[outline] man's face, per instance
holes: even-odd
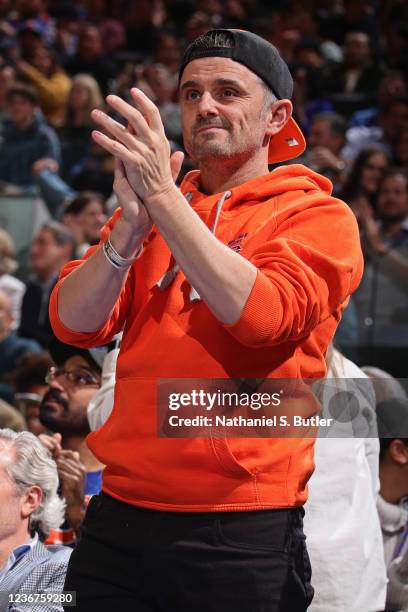
[[[380,218],[389,221],[403,221],[408,215],[408,187],[406,177],[402,175],[388,176],[384,179],[381,185],[377,202],[377,210]]]
[[[315,120],[312,124],[308,138],[308,145],[311,147],[323,147],[331,149],[333,135],[328,121],[321,119]]]
[[[401,132],[408,122],[408,104],[404,102],[395,102],[390,104],[383,114],[381,116],[381,123],[387,140],[392,144],[397,140]]]
[[[385,156],[382,152],[376,152],[369,156],[363,167],[361,175],[361,185],[366,192],[373,194],[377,192],[379,183],[383,172],[384,172],[388,164],[387,158]]]
[[[107,219],[102,205],[99,200],[92,200],[87,205],[77,217],[78,222],[82,229],[85,241],[91,244],[97,244],[100,238],[100,231]]]
[[[265,132],[267,124],[267,113],[263,112],[265,91],[260,79],[246,67],[230,59],[216,57],[193,60],[185,68],[180,85],[180,100],[184,141],[185,147],[191,157],[198,162],[216,158],[225,160],[234,159],[247,160],[265,144]]]
[[[21,526],[21,512],[22,496],[18,494],[15,484],[10,478],[6,471],[6,465],[15,459],[8,443],[0,440],[0,545],[7,538],[16,534]]]
[[[10,332],[13,321],[13,317],[11,311],[11,305],[10,300],[7,294],[0,290],[0,339],[4,339]]]
[[[66,251],[66,245],[59,245],[56,241],[52,232],[48,229],[42,229],[37,235],[32,243],[30,254],[31,268],[32,266],[33,271],[40,275],[47,274],[51,271],[58,271],[64,260],[64,255]]]
[[[350,32],[346,37],[344,47],[344,55],[345,63],[353,67],[363,66],[370,57],[370,48],[368,35],[362,32]]]
[[[49,388],[44,397],[40,409],[40,422],[52,431],[61,433],[62,435],[73,434],[86,436],[89,432],[89,426],[87,416],[87,406],[101,385],[101,378],[99,373],[91,368],[89,364],[83,357],[78,355],[69,358],[64,364],[63,369],[64,373],[59,374],[50,384]]]
[[[34,106],[25,96],[19,95],[13,95],[13,96],[7,105],[7,111],[12,121],[18,126],[26,127],[32,123],[34,116]]]
[[[94,59],[99,56],[103,52],[102,43],[100,33],[96,27],[87,27],[82,30],[79,37],[78,46],[78,50],[79,54],[82,58],[86,60],[90,60]]]

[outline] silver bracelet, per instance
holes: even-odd
[[[140,247],[135,256],[131,258],[125,258],[120,255],[113,246],[109,236],[107,240],[103,245],[102,249],[104,254],[106,258],[112,266],[118,269],[125,269],[131,266],[141,253],[142,247]]]

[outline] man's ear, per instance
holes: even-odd
[[[391,443],[389,447],[389,454],[393,461],[398,464],[402,467],[403,466],[408,465],[408,447],[402,440],[398,439],[394,439]]]
[[[267,125],[266,134],[270,137],[282,130],[285,125],[289,119],[292,115],[293,110],[293,106],[291,101],[287,99],[283,99],[281,100],[277,100],[272,103],[270,108],[268,112],[268,121]]]
[[[21,505],[21,514],[22,518],[26,519],[38,508],[42,501],[43,497],[43,492],[41,488],[37,485],[33,485],[28,488],[23,495]]]

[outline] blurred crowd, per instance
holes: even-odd
[[[48,542],[74,545],[86,507],[86,499],[100,489],[102,467],[86,448],[85,437],[91,428],[99,427],[107,417],[112,397],[117,346],[110,347],[102,369],[103,353],[64,348],[53,337],[48,315],[48,300],[62,266],[99,242],[99,231],[115,209],[112,158],[90,139],[92,108],[106,109],[104,98],[112,92],[130,101],[130,87],[140,87],[158,106],[173,151],[184,148],[177,97],[180,52],[197,36],[215,27],[231,27],[251,30],[275,44],[290,67],[294,78],[294,115],[304,132],[309,146],[304,155],[290,163],[302,163],[332,180],[335,195],[344,200],[354,212],[359,226],[365,262],[364,278],[345,311],[333,344],[358,366],[371,366],[370,376],[396,382],[384,401],[397,401],[400,416],[408,421],[407,395],[394,379],[408,379],[408,3],[403,0],[143,0],[0,0],[0,228],[0,427],[29,431],[40,439],[57,462],[60,496],[67,500],[65,522],[48,530]],[[408,521],[408,436],[381,445],[382,472],[380,518],[384,527],[387,564],[392,564]],[[49,219],[33,233],[28,253],[19,253],[2,203],[6,197],[18,206],[40,197]],[[179,181],[195,162],[186,157]],[[13,438],[0,436],[0,445],[14,446]],[[0,531],[0,582],[2,564]]]

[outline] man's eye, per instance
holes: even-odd
[[[186,93],[186,99],[191,101],[196,100],[199,98],[199,92],[193,90]]]
[[[234,97],[236,94],[234,90],[229,89],[225,89],[223,92],[223,96],[226,97]]]
[[[93,382],[91,378],[85,374],[75,374],[74,376],[74,380],[75,384],[82,386],[88,385],[92,383]]]

